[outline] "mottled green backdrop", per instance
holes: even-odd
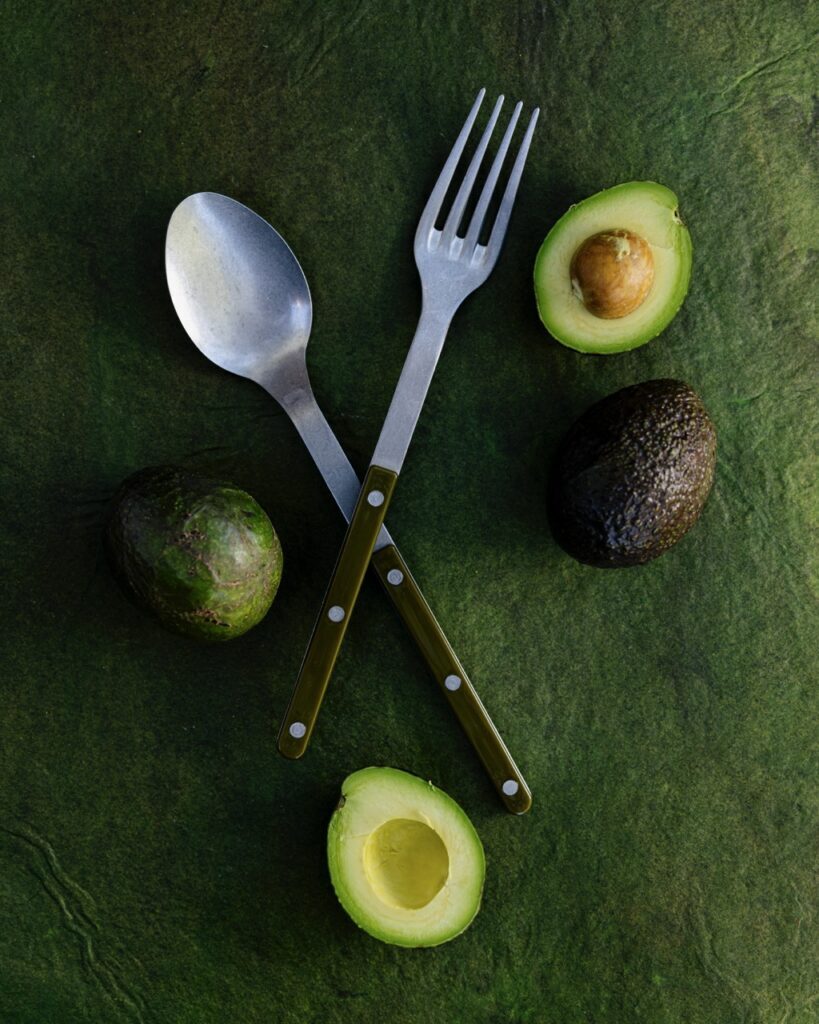
[[[0,1021],[4,1024],[268,1024],[633,1024],[812,1024],[819,1015],[816,867],[819,811],[815,495],[815,254],[817,215],[811,90],[816,80],[816,5],[800,0],[490,2],[74,2],[8,0],[3,6],[0,114],[3,560],[0,701]],[[368,581],[308,757],[292,764],[276,756],[274,738],[340,538],[343,524],[288,420],[258,387],[213,369],[185,338],[165,291],[162,239],[172,208],[193,190],[221,190],[252,206],[283,232],[304,265],[316,304],[309,363],[318,396],[358,469],[366,466],[413,331],[420,299],[410,246],[421,205],[479,85],[544,108],[506,247],[495,274],[457,316],[389,517],[392,530],[532,786],[536,806],[525,819],[507,816],[383,595]],[[574,564],[552,541],[544,514],[545,469],[558,438],[578,411],[613,389],[657,376],[683,377],[701,393],[720,433],[717,484],[699,525],[674,551],[645,568],[606,572]],[[244,639],[206,649],[164,631],[119,593],[101,556],[104,503],[125,474],[167,461],[216,469],[256,495],[278,527],[285,551],[285,578],[270,617]],[[466,935],[439,950],[394,950],[357,931],[333,899],[323,852],[326,823],[346,772],[382,762],[426,775],[466,807],[485,843],[488,865],[484,909]],[[631,178],[658,179],[678,192],[695,247],[693,286],[681,313],[658,341],[618,357],[588,357],[557,346],[538,325],[529,278],[539,241],[572,200]]]

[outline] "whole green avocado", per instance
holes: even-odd
[[[107,547],[115,572],[140,602],[154,612],[163,623],[177,631],[207,641],[232,639],[246,632],[263,618],[273,601],[281,579],[283,559],[280,542],[266,513],[249,494],[227,483],[204,478],[172,466],[158,466],[142,470],[124,480],[114,497],[106,531]]]
[[[660,378],[625,388],[594,404],[573,424],[560,446],[551,473],[549,491],[550,520],[559,544],[578,561],[603,568],[639,565],[659,556],[679,541],[697,520],[713,485],[716,459],[716,430],[700,398],[688,384],[678,380]]]

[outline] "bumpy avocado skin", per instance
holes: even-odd
[[[249,494],[229,484],[202,478],[170,465],[141,470],[124,481],[114,497],[106,531],[107,550],[115,572],[131,593],[166,625],[182,633],[207,641],[233,639],[257,624],[268,611],[280,583],[283,561],[281,545],[267,514]]]
[[[575,422],[561,444],[552,469],[549,491],[550,517],[555,537],[564,549],[577,560],[602,569],[638,565],[654,559],[676,544],[697,520],[713,484],[716,459],[716,430],[701,400],[690,386],[679,380],[663,379],[649,381],[622,389],[592,406]]]

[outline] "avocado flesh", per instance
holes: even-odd
[[[581,562],[603,568],[639,565],[657,557],[676,544],[698,519],[713,484],[716,458],[716,431],[699,396],[683,381],[666,379],[650,381],[622,389],[592,406],[573,424],[560,447],[550,477],[550,517],[555,537],[567,553]]]
[[[279,587],[283,560],[280,542],[266,513],[250,495],[232,485],[196,476],[176,467],[162,466],[139,471],[124,481],[114,497],[106,534],[108,553],[116,574],[136,599],[173,630],[204,640],[225,640],[237,637],[259,622],[267,612]]]
[[[551,229],[538,252],[534,275],[538,311],[545,328],[561,343],[578,351],[603,354],[625,351],[646,343],[662,331],[671,321],[683,302],[690,282],[692,251],[690,235],[680,219],[676,194],[655,182],[628,182],[600,192],[571,207]],[[654,278],[650,291],[642,303],[628,315],[617,319],[602,319],[589,312],[572,287],[570,269],[574,255],[587,239],[599,233],[620,229],[642,237],[649,244],[654,263]]]
[[[340,903],[358,926],[380,941],[406,947],[436,946],[464,932],[479,910],[485,873],[483,845],[465,813],[449,796],[424,780],[397,769],[369,767],[348,775],[342,786],[342,796],[328,829],[328,863],[332,883]]]

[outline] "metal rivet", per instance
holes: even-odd
[[[340,606],[332,606],[328,612],[328,618],[335,623],[341,622],[345,616],[345,610]]]
[[[458,690],[461,685],[462,680],[459,676],[452,674],[446,677],[444,681],[445,687],[452,692]]]
[[[502,786],[502,792],[508,796],[513,796],[518,793],[519,787],[518,782],[512,779],[509,779],[504,782]]]
[[[404,575],[402,571],[397,569],[391,569],[387,575],[387,579],[390,584],[396,586],[400,585],[404,579]]]
[[[379,490],[373,490],[368,494],[367,499],[368,503],[373,507],[379,507],[385,502],[384,494]]]
[[[307,730],[305,724],[301,722],[293,722],[289,728],[289,733],[293,738],[300,739],[305,736]]]

